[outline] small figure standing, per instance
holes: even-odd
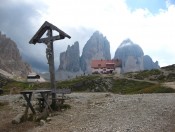
[[[52,52],[50,43],[45,44],[47,45],[46,52],[46,57],[48,61],[48,65],[49,63],[50,57],[52,56]]]
[[[53,53],[52,52],[51,46],[51,42],[46,42],[47,47],[46,50],[46,57],[48,61],[48,64],[51,62],[49,61]],[[48,31],[46,35],[49,37],[50,37],[50,33],[51,34],[49,30]]]

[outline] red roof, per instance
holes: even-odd
[[[121,66],[121,61],[117,59],[118,60],[92,60],[91,63],[91,68],[113,68]]]

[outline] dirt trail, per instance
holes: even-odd
[[[167,83],[163,83],[162,85],[168,87],[175,89],[175,82],[165,82]]]

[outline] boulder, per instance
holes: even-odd
[[[18,124],[22,122],[25,114],[23,113],[18,114],[15,118],[12,119],[12,124]]]

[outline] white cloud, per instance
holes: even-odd
[[[154,61],[158,60],[161,66],[170,64],[174,63],[174,59],[167,60],[167,58],[175,58],[175,53],[173,48],[173,44],[175,41],[175,37],[172,36],[175,34],[175,25],[174,27],[175,19],[175,8],[173,5],[167,4],[168,10],[160,10],[159,14],[152,14],[148,10],[144,9],[138,9],[132,12],[129,9],[125,3],[125,0],[72,0],[63,0],[65,1],[60,0],[54,1],[56,0],[48,0],[50,1],[45,0],[45,2],[49,7],[46,13],[43,13],[42,21],[47,20],[56,25],[62,29],[67,31],[71,31],[68,29],[76,29],[76,33],[79,28],[91,29],[91,33],[96,30],[98,30],[104,34],[110,42],[111,50],[112,57],[113,57],[116,49],[124,39],[129,38],[134,42],[138,44],[143,48],[144,52],[152,57]],[[82,48],[88,38],[84,39],[85,35],[86,29],[85,32],[79,34],[73,34],[72,40],[74,41],[69,40],[69,45],[75,41],[74,37],[79,41],[82,46],[79,46]],[[89,33],[86,35],[89,37]],[[70,32],[73,33],[73,31]]]
[[[24,27],[28,30],[23,33],[22,35],[28,37],[30,33],[35,33],[42,24],[46,20],[55,25],[73,37],[71,39],[67,39],[55,42],[55,59],[58,67],[59,57],[59,53],[66,50],[68,44],[71,45],[76,41],[80,41],[80,50],[82,51],[83,46],[93,33],[94,31],[98,30],[104,34],[110,42],[112,58],[114,55],[115,51],[120,44],[124,39],[129,38],[134,42],[140,45],[144,51],[144,53],[150,55],[154,61],[158,60],[161,66],[172,64],[174,63],[175,54],[174,49],[175,36],[174,38],[175,30],[175,25],[174,27],[175,19],[175,6],[167,2],[167,10],[160,10],[158,14],[152,14],[149,10],[143,9],[138,9],[131,11],[127,6],[124,0],[7,0],[1,2],[0,9],[6,4],[13,6],[15,11],[15,4],[18,5],[22,3],[30,5],[27,9],[28,11],[22,12],[21,14],[24,18],[27,17],[26,23],[32,23],[31,29],[18,23],[16,27],[17,28]],[[45,51],[43,51],[39,54],[42,54],[44,59],[41,60],[46,61],[45,55]],[[44,50],[44,46],[37,45],[36,48]],[[19,21],[19,23],[25,23],[25,18],[24,21]],[[17,16],[13,19],[21,19]],[[21,37],[21,31],[20,33],[17,38]],[[22,9],[18,11],[24,11],[25,9]],[[22,42],[28,43],[28,40]],[[7,14],[0,13],[5,16]],[[28,33],[28,36],[23,34]],[[6,18],[10,20],[13,18]],[[31,17],[33,13],[34,17]],[[30,6],[32,8],[30,11]]]

